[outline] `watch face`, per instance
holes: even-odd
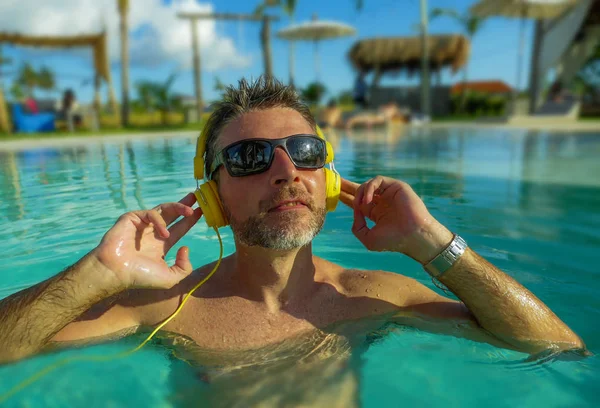
[[[464,252],[467,246],[465,241],[459,236],[456,234],[453,240],[448,247],[428,264],[424,267],[427,272],[434,277],[437,278],[442,275],[445,271],[449,269]]]

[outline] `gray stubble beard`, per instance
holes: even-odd
[[[246,246],[257,246],[269,249],[280,250],[293,250],[310,244],[323,227],[325,222],[326,210],[325,206],[321,207],[316,207],[311,199],[307,205],[311,217],[305,222],[298,222],[307,216],[294,210],[272,213],[266,211],[242,221],[236,220],[227,207],[223,204],[224,210],[232,229],[237,242]],[[268,218],[278,217],[277,226],[270,224]]]

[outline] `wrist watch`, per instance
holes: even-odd
[[[455,234],[453,239],[449,246],[431,261],[428,264],[424,265],[424,269],[434,278],[439,279],[464,253],[467,247],[467,242],[459,236]]]

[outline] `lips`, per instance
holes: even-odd
[[[287,200],[281,201],[277,203],[269,209],[269,212],[278,211],[284,210],[288,208],[293,208],[304,207],[308,208],[308,207],[307,203],[303,200],[299,199],[294,199],[296,200]]]

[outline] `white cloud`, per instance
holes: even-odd
[[[119,38],[119,20],[116,0],[1,0],[0,5],[0,27],[5,31],[36,35],[68,35],[97,32],[105,25],[109,36],[109,50],[111,62],[120,61]],[[175,17],[178,11],[194,11],[209,12],[214,9],[211,3],[198,3],[194,0],[173,0],[171,5],[164,5],[161,0],[130,0],[129,26],[130,32],[130,63],[149,66],[160,64],[166,61],[174,61],[182,68],[189,68],[191,64],[191,30],[188,22]],[[239,54],[232,39],[217,35],[215,21],[206,20],[199,23],[199,41],[202,55],[203,69],[211,71],[226,67],[244,68],[250,64],[250,57]]]

